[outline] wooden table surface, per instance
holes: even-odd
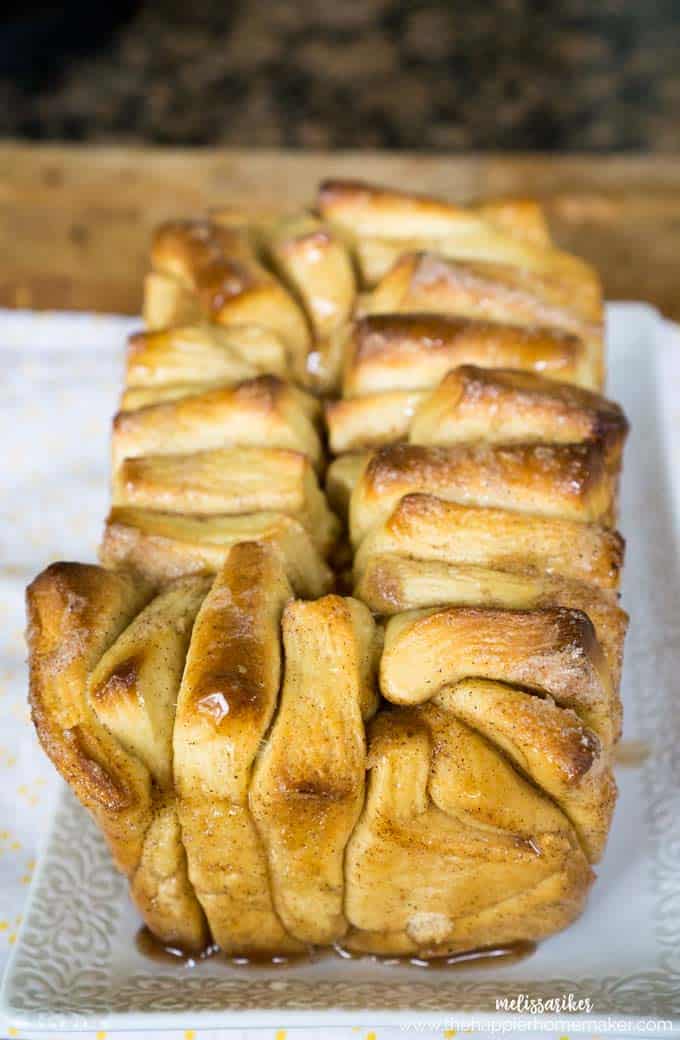
[[[520,155],[428,156],[399,153],[330,153],[39,146],[0,144],[0,306],[66,308],[133,313],[138,312],[150,230],[167,217],[194,215],[218,205],[291,208],[311,202],[319,179],[329,176],[353,176],[464,201],[487,195],[533,195],[544,204],[557,242],[590,260],[601,272],[608,298],[647,300],[669,316],[680,319],[678,252],[680,248],[680,157],[553,157]]]

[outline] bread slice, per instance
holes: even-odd
[[[564,284],[522,267],[481,260],[452,260],[431,252],[403,253],[363,302],[361,314],[436,313],[529,327],[536,326],[553,328],[577,337],[585,344],[586,356],[579,384],[597,390],[602,389],[604,378],[604,352],[602,317],[599,305],[573,306],[578,297]]]
[[[113,504],[178,513],[223,516],[264,512],[282,512],[296,519],[307,529],[322,555],[329,551],[337,536],[339,522],[328,507],[319,487],[308,457],[301,452],[270,448],[242,447],[238,446],[181,454],[148,455],[125,459],[114,474]]]
[[[165,402],[178,401],[183,398],[193,397],[225,386],[230,387],[230,383],[225,384],[209,382],[207,383],[168,383],[155,386],[135,386],[126,388],[121,394],[119,414],[136,411],[143,408]]]
[[[574,711],[562,707],[550,700],[507,685],[480,679],[469,679],[444,689],[436,698],[436,703],[454,714],[504,753],[516,767],[560,806],[574,826],[589,860],[597,863],[604,849],[616,799],[616,787],[610,764],[610,757],[597,736],[585,726]]]
[[[355,579],[360,582],[372,557],[395,553],[419,561],[434,561],[459,565],[472,565],[520,575],[542,575],[587,583],[604,590],[618,589],[624,556],[624,541],[619,533],[598,524],[585,524],[570,519],[525,514],[508,510],[467,506],[425,494],[410,494],[401,499],[385,521],[371,529],[358,548],[354,561]]]
[[[114,574],[95,566],[63,563],[53,565],[34,580],[27,593],[31,666],[30,694],[33,719],[43,747],[83,804],[90,810],[106,837],[117,866],[128,876],[132,896],[147,925],[163,942],[194,951],[203,949],[209,939],[205,919],[189,882],[170,780],[168,737],[192,616],[206,587],[203,582],[171,591],[135,616],[151,595],[147,583],[126,573]]]
[[[314,346],[307,357],[306,383],[323,394],[336,390],[342,361],[341,346],[342,334],[354,311],[357,288],[352,258],[344,241],[330,227],[309,214],[274,221],[263,236],[265,250],[277,274],[303,306],[313,335]]]
[[[332,574],[315,547],[310,535],[300,522],[285,514],[273,512],[263,512],[234,516],[192,516],[132,508],[113,508],[109,514],[100,551],[101,562],[110,567],[128,567],[154,583],[164,583],[183,575],[217,572],[223,567],[233,547],[243,541],[257,541],[269,545],[280,559],[293,588],[299,596],[317,597],[328,591],[333,581]]]
[[[89,702],[97,718],[128,752],[145,764],[156,785],[163,790],[171,790],[173,785],[172,738],[177,697],[194,622],[199,609],[212,584],[212,578],[205,576],[181,579],[173,583],[151,601],[133,620],[101,658],[89,676],[87,685]]]
[[[570,309],[588,320],[600,320],[602,307],[600,281],[592,268],[581,259],[565,253],[546,243],[537,244],[525,236],[508,234],[486,215],[429,197],[381,188],[358,181],[327,181],[320,187],[317,203],[321,216],[353,239],[364,281],[374,285],[404,253],[416,250],[431,251],[455,260],[486,261],[519,269],[561,289]]]
[[[342,239],[320,221],[309,214],[298,217],[284,218],[271,227],[266,236],[266,249],[282,280],[302,302],[317,343],[324,343],[348,322],[352,315],[356,292],[356,284],[350,254]]]
[[[153,594],[150,585],[125,572],[113,573],[96,566],[76,563],[54,563],[35,578],[27,590],[28,640],[30,659],[30,700],[32,716],[41,744],[61,774],[95,818],[105,835],[117,866],[129,875],[139,863],[144,836],[152,817],[150,776],[146,767],[122,747],[98,719],[85,692],[89,673]]]
[[[137,410],[120,412],[114,419],[112,445],[112,463],[114,471],[128,458],[157,454],[183,454],[231,445],[289,449],[307,454],[314,465],[319,468],[322,460],[322,445],[314,424],[319,422],[320,410],[316,401],[302,391],[274,376],[261,376],[235,385],[210,389],[198,394],[150,405]]]
[[[616,476],[607,467],[601,446],[597,444],[517,444],[503,445],[466,443],[445,447],[400,444],[383,447],[372,454],[363,468],[352,493],[350,509],[350,529],[353,545],[357,546],[369,531],[388,517],[401,498],[409,494],[427,492],[445,500],[464,505],[510,510],[541,516],[590,522],[611,523],[614,514],[617,488]]]
[[[267,851],[275,906],[288,932],[306,943],[327,944],[339,941],[348,929],[344,909],[344,850],[361,811],[364,798],[365,750],[364,720],[376,710],[375,674],[377,642],[374,622],[367,607],[355,600],[329,596],[311,603],[296,601],[287,606],[282,625],[286,666],[279,711],[266,744],[257,763],[250,792],[250,806]]]
[[[286,376],[287,362],[285,346],[279,337],[270,330],[255,325],[224,328],[215,324],[202,323],[197,325],[172,327],[136,333],[128,341],[126,372],[127,387],[156,387],[168,384],[214,383],[230,385],[264,374]]]
[[[350,398],[365,394],[399,390],[430,390],[435,388],[452,368],[466,364],[486,368],[508,368],[537,373],[545,377],[586,386],[591,385],[584,343],[578,336],[555,327],[543,327],[532,323],[525,327],[507,320],[483,320],[482,316],[465,317],[454,313],[437,313],[434,308],[431,312],[369,314],[355,321],[348,332],[344,346],[343,397]]]
[[[555,444],[592,442],[601,445],[608,467],[619,469],[628,425],[620,406],[590,391],[564,383],[546,380],[534,373],[502,368],[487,369],[465,364],[449,372],[436,389],[421,402],[410,425],[409,438],[410,443],[442,445],[479,441],[487,443],[540,442]]]
[[[474,564],[462,564],[440,560],[420,560],[392,553],[371,555],[354,589],[355,594],[376,613],[389,616],[411,610],[440,606],[485,606],[509,609],[540,609],[546,607],[570,607],[584,612],[593,623],[597,638],[605,654],[613,686],[618,689],[622,665],[623,647],[629,617],[618,605],[613,595],[585,582],[566,579],[527,568],[513,572]]]
[[[381,712],[370,726],[368,787],[365,808],[349,844],[346,857],[347,915],[354,928],[343,942],[349,949],[392,955],[439,956],[484,947],[492,934],[496,944],[543,937],[568,925],[581,911],[593,875],[568,819],[549,799],[528,782],[476,732],[434,704],[420,708]]]
[[[224,326],[259,326],[280,337],[288,352],[290,363],[298,378],[304,379],[310,343],[309,330],[303,312],[293,298],[272,274],[261,265],[247,230],[228,228],[206,220],[169,222],[160,227],[154,237],[151,255],[153,271],[164,279],[161,289],[157,280],[147,280],[145,288],[144,318],[151,329],[181,323],[178,319],[193,307],[192,321],[205,320]],[[173,305],[167,302],[172,284],[176,286],[177,302],[173,321]]]
[[[329,448],[335,453],[359,452],[406,438],[416,411],[426,397],[426,391],[395,391],[365,394],[359,397],[328,402],[325,406],[325,414],[329,437]]]
[[[619,737],[621,722],[621,705],[612,683],[606,661],[589,617],[576,609],[505,610],[476,607],[447,607],[408,612],[390,618],[385,629],[385,646],[380,665],[380,689],[387,699],[396,704],[418,704],[430,699],[445,686],[453,685],[467,677],[476,676],[525,688],[551,697],[558,705],[573,709],[608,748]]]
[[[279,560],[265,545],[243,542],[233,549],[198,614],[179,694],[173,740],[175,783],[179,815],[191,879],[215,940],[227,953],[241,955],[295,952],[301,947],[286,933],[273,907],[265,855],[248,807],[248,791],[253,763],[276,709],[282,667],[279,634],[280,615],[292,594]]]

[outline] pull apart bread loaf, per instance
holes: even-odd
[[[65,562],[48,567],[27,590],[33,719],[46,752],[100,825],[146,924],[161,941],[196,951],[212,943],[238,956],[292,955],[333,943],[361,953],[431,957],[549,936],[579,916],[605,843],[616,795],[610,762],[621,724],[619,685],[626,618],[617,596],[624,541],[615,530],[618,480],[627,425],[619,406],[600,396],[604,375],[602,307],[598,278],[583,262],[556,249],[536,204],[514,200],[468,208],[352,182],[323,184],[311,213],[282,220],[218,212],[209,220],[169,223],[156,232],[145,290],[145,330],[130,339],[125,390],[113,430],[112,505],[101,548],[101,566]]]

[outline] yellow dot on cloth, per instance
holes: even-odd
[[[9,1037],[15,1037],[19,1036],[19,1033],[17,1029],[13,1027],[9,1027],[8,1032]]]
[[[8,929],[8,921],[4,920],[0,920],[0,931],[4,931]]]
[[[448,1029],[443,1031],[443,1037],[447,1040],[452,1040],[457,1035],[457,1031],[454,1029]]]
[[[105,1031],[98,1031],[96,1034],[96,1040],[105,1040],[105,1039],[107,1035]]]
[[[275,1040],[286,1040],[287,1034],[287,1030],[281,1029],[276,1031],[275,1036]]]
[[[186,1030],[184,1034],[184,1040],[195,1040],[195,1035],[196,1035],[194,1030]]]
[[[373,1031],[371,1031],[366,1034],[365,1040],[376,1040],[376,1033]]]

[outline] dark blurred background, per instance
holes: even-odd
[[[671,151],[680,150],[680,0],[365,0],[156,0],[120,0],[109,5],[90,0],[46,4],[25,2],[4,4],[0,16],[0,137],[202,145],[458,150]]]

